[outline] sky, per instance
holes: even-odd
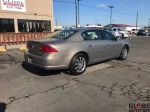
[[[109,6],[114,6],[114,8],[112,10],[112,23],[117,24],[126,24],[136,26],[136,22],[137,12],[138,10],[138,26],[147,26],[149,22],[150,14],[150,0],[80,0],[80,8],[79,6],[80,12],[79,11],[80,19],[80,23],[81,25],[92,24],[96,24],[98,23],[102,25],[106,25],[110,23],[110,10]],[[54,14],[55,21],[57,18],[57,25],[70,26],[75,25],[75,20],[76,22],[75,15],[75,3],[74,5],[75,0],[53,0]]]

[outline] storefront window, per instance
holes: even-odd
[[[14,20],[13,19],[1,18],[0,19],[0,32],[14,32],[15,31],[14,26]]]
[[[50,21],[40,20],[24,20],[18,19],[18,28],[19,32],[50,32],[51,30],[51,26],[50,28],[51,24]]]

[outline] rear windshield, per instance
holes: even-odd
[[[69,37],[77,32],[76,30],[60,30],[62,31],[57,31],[46,36],[43,38],[52,38],[65,39]]]

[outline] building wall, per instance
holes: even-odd
[[[62,29],[64,27],[62,26],[54,26],[54,29]]]
[[[136,29],[136,27],[112,27],[115,28],[120,29],[124,29],[128,31],[132,31],[132,29]],[[141,27],[137,27],[138,31],[140,28]]]
[[[128,31],[132,31],[132,29],[136,29],[136,27],[132,26],[134,27],[113,27],[112,25],[112,28],[123,29]],[[105,26],[105,28],[111,28],[109,26]],[[141,27],[137,27],[138,31],[140,28]]]
[[[131,29],[136,29],[136,27],[126,27],[126,30],[131,31],[133,30]],[[138,31],[140,28],[141,27],[137,27]]]
[[[18,32],[17,23],[17,19],[21,19],[36,20],[47,20],[51,21],[51,31],[53,31],[54,30],[53,25],[53,4],[52,0],[25,0],[26,2],[26,12],[22,12],[10,11],[6,11],[2,10],[1,5],[0,3],[0,18],[10,18],[14,19],[15,28],[15,32]]]

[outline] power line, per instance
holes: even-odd
[[[106,10],[104,9],[98,8],[91,6],[90,6],[83,4],[78,4],[81,6],[92,8],[98,10],[109,12],[110,12],[110,10]],[[137,16],[136,15],[138,14],[134,13],[136,14],[128,13],[121,12],[111,11],[114,13],[125,15]],[[74,2],[63,1],[61,0],[52,0],[55,2],[59,2],[63,3],[74,4]],[[146,18],[150,16],[146,15],[148,16],[143,15],[137,15],[140,16]],[[145,16],[146,17],[144,17],[144,16]]]
[[[95,9],[104,11],[109,12],[111,11],[103,9],[99,8],[95,8],[97,7],[89,6],[84,4],[80,4],[78,5],[83,6]],[[113,11],[113,13],[123,14],[128,15],[135,15],[137,14],[125,13]],[[70,2],[57,0],[54,0],[54,2],[56,2],[67,3],[74,4],[74,2]]]

